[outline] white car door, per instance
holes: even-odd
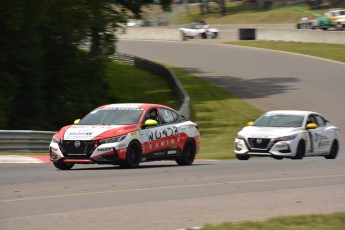
[[[326,120],[321,116],[319,115],[315,115],[316,120],[318,127],[317,133],[318,137],[318,145],[317,152],[320,154],[328,153],[331,147],[333,135],[333,130],[329,129],[329,125],[328,125]]]
[[[327,129],[326,120],[322,117],[316,114],[312,114],[314,115],[310,115],[308,119],[309,121],[318,125],[318,127],[314,129],[310,129],[309,131],[311,134],[311,138],[313,153],[311,154],[316,155],[321,155],[329,151],[331,143],[331,133],[327,131]]]

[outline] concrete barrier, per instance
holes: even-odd
[[[184,37],[182,33],[176,28],[167,28],[145,27],[132,27],[134,28],[129,27],[124,30],[124,31],[117,33],[118,38],[121,39],[142,40],[158,40],[177,41],[183,41]]]
[[[345,31],[332,31],[310,30],[301,30],[293,29],[295,30],[283,29],[278,30],[274,29],[256,28],[256,39],[259,40],[283,41],[302,42],[326,43],[335,44],[345,44]]]

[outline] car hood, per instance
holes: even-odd
[[[303,128],[299,128],[271,127],[261,127],[247,126],[242,129],[238,134],[242,136],[244,136],[248,138],[275,138],[285,136],[292,135],[299,132]]]
[[[87,140],[100,139],[122,135],[128,133],[137,129],[136,125],[73,125],[64,128],[55,135],[59,138],[66,140]]]

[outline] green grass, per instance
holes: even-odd
[[[271,10],[265,11],[260,7],[256,8],[249,7],[241,2],[227,2],[227,15],[221,16],[218,12],[218,4],[210,4],[211,13],[207,14],[200,14],[199,6],[190,6],[190,13],[188,16],[183,9],[175,18],[171,19],[171,24],[185,24],[190,23],[196,20],[205,20],[209,24],[294,24],[300,21],[301,18],[306,16],[310,19],[314,19],[315,17],[309,14],[300,12],[293,9],[294,6],[286,6],[275,8]],[[297,6],[303,9],[303,10],[310,11],[309,7],[304,4],[300,4]],[[319,10],[311,10],[316,13],[321,14],[326,11],[325,9]]]
[[[272,218],[264,221],[249,221],[237,223],[224,223],[220,225],[214,226],[210,225],[206,225],[200,230],[345,230],[345,212],[336,213],[327,215],[315,215],[293,216]]]
[[[107,77],[110,89],[108,97],[117,99],[116,103],[129,103],[133,102],[152,103],[162,103],[173,108],[179,108],[179,104],[177,99],[174,95],[168,83],[164,78],[155,76],[145,71],[137,69],[132,66],[127,65],[113,61],[115,62],[110,62],[107,73]]]
[[[264,41],[238,41],[234,42],[228,42],[227,44],[255,47],[268,49],[285,51],[302,54],[309,55],[317,57],[320,57],[345,63],[345,45],[335,44],[311,43],[294,42]]]

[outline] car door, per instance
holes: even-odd
[[[159,113],[157,108],[150,108],[145,114],[143,120],[143,129],[141,132],[141,136],[143,136],[142,145],[143,154],[143,158],[150,157],[152,157],[154,153],[159,151],[159,149],[158,142],[161,137],[160,130],[161,122]],[[145,121],[149,120],[149,119],[157,121],[157,125],[151,126],[146,126],[144,125]]]
[[[328,153],[331,146],[331,144],[333,133],[331,130],[327,129],[327,122],[323,117],[319,115],[315,115],[316,121],[318,126],[317,131],[318,140],[317,151],[320,154]]]
[[[318,127],[314,129],[309,129],[312,145],[312,149],[313,155],[321,155],[321,154],[326,152],[329,147],[330,138],[325,130],[326,125],[326,121],[319,115],[315,114],[311,114],[308,118],[308,123],[315,123]]]
[[[176,150],[172,150],[178,141],[179,135],[177,127],[173,125],[175,120],[176,120],[168,109],[150,108],[144,116],[143,123],[148,119],[157,120],[158,124],[154,126],[147,126],[142,130],[144,138],[142,146],[143,146],[143,158],[151,158],[164,157],[164,156],[176,154]]]
[[[166,152],[167,155],[174,155],[178,153],[177,146],[180,141],[180,134],[178,128],[177,129],[178,116],[175,112],[169,109],[165,108],[160,108],[159,111],[161,116],[162,124],[162,134],[165,142]]]

